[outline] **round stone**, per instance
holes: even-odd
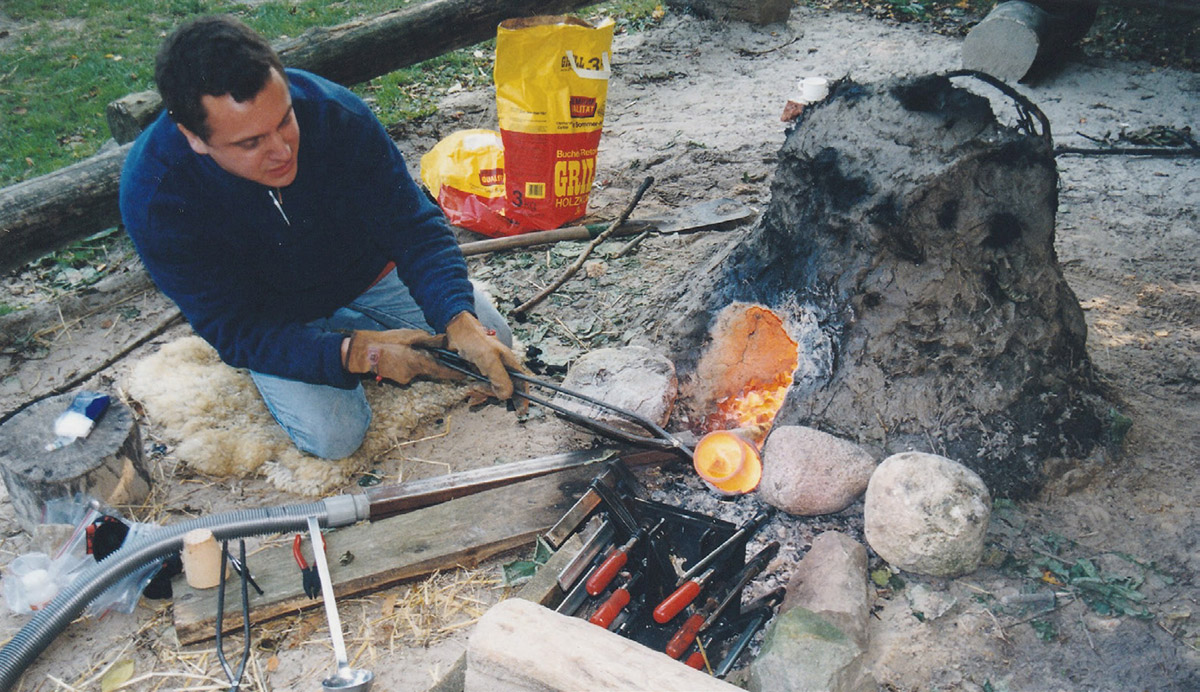
[[[977,569],[983,553],[984,540],[990,516],[991,502],[989,491],[979,476],[958,462],[934,454],[907,452],[886,458],[874,472],[866,489],[864,512],[864,533],[867,542],[876,553],[890,564],[914,573],[946,577],[959,576]]]

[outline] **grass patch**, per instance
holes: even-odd
[[[6,0],[2,11],[13,24],[0,44],[0,128],[6,133],[0,149],[0,185],[5,186],[55,170],[94,154],[109,137],[105,116],[106,104],[128,94],[153,88],[153,57],[164,37],[184,20],[200,14],[232,13],[272,40],[301,33],[307,28],[340,23],[361,15],[378,13],[408,3],[382,0],[357,0],[335,3],[313,0],[295,4],[272,2],[252,6],[219,0],[128,0],[119,4],[100,0],[68,0],[62,3],[45,0]]]

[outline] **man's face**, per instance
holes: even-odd
[[[217,96],[203,95],[200,100],[206,111],[210,135],[206,141],[179,125],[195,153],[210,156],[224,170],[234,175],[271,187],[285,187],[293,182],[297,173],[298,159],[299,129],[292,107],[291,97],[285,80],[279,72],[272,70],[270,78],[262,90],[252,99],[239,103],[230,95]]]

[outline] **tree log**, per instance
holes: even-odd
[[[129,407],[115,400],[97,422],[90,435],[57,450],[47,451],[44,446],[55,439],[53,430],[55,420],[70,404],[76,393],[69,393],[47,398],[35,403],[0,426],[0,471],[19,522],[30,533],[41,521],[46,501],[82,493],[114,506],[135,504],[144,500],[150,490],[151,478],[145,466],[140,432]]]
[[[970,31],[963,44],[962,52],[963,66],[968,69],[977,70],[1004,80],[1015,81],[1025,78],[1039,64],[1045,64],[1085,35],[1094,21],[1098,6],[1096,1],[1083,3],[1066,0],[1010,0],[996,5],[988,15]]]
[[[7,272],[49,251],[85,236],[119,223],[118,195],[120,171],[131,146],[127,144],[48,174],[0,190],[0,272]]]
[[[586,0],[495,0],[485,3],[474,0],[434,0],[421,4],[329,28],[311,29],[301,36],[274,44],[284,64],[305,69],[350,86],[494,36],[497,24],[506,18],[561,13],[589,4]],[[0,190],[0,272],[7,272],[48,251],[119,222],[118,189],[120,171],[129,146],[124,146],[61,170]],[[133,109],[118,105],[109,109],[110,127],[124,139],[130,130],[139,127],[119,111]],[[157,112],[157,96],[138,95],[137,117],[148,119],[147,112]]]
[[[150,90],[128,95],[109,104],[106,108],[106,121],[113,139],[119,144],[125,144],[131,142],[156,118],[162,107],[162,99],[156,91]]]

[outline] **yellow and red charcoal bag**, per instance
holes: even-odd
[[[422,181],[441,208],[450,223],[493,237],[517,234],[522,230],[505,216],[504,171],[504,152],[500,134],[494,130],[470,129],[455,131],[441,140],[420,159],[420,173]]]
[[[596,26],[580,19],[566,16],[543,16],[503,21],[498,28],[494,75],[499,126],[505,154],[505,217],[523,230],[544,230],[556,228],[585,215],[589,194],[596,175],[596,158],[603,123],[610,68],[613,22],[607,19]]]

